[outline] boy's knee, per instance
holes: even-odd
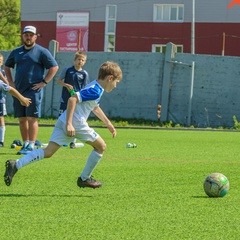
[[[96,148],[96,151],[101,154],[104,154],[102,153],[106,150],[106,146],[107,147],[105,142],[102,142],[104,143],[100,143],[102,144],[97,147],[99,148]]]
[[[102,144],[102,151],[104,152],[106,150],[107,146],[105,142]]]

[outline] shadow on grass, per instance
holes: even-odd
[[[90,198],[94,197],[90,195],[80,195],[62,194],[56,195],[58,194],[48,194],[50,195],[44,194],[46,195],[38,194],[0,194],[0,198],[3,197],[17,197],[15,198],[20,197],[75,197],[86,198]]]
[[[210,198],[207,196],[192,196],[192,198]]]

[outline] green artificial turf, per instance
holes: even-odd
[[[3,179],[0,183],[0,220],[1,239],[51,239],[122,240],[186,239],[201,240],[238,239],[240,235],[239,225],[240,199],[239,189],[240,163],[239,155],[240,149],[240,134],[236,132],[171,130],[160,130],[118,129],[117,138],[113,139],[107,129],[103,128],[95,129],[107,143],[107,149],[102,159],[93,174],[96,179],[103,182],[103,187],[98,189],[79,189],[76,184],[77,179],[83,168],[92,147],[86,145],[82,148],[74,149],[63,147],[51,158],[42,160],[20,169],[14,178],[11,186],[5,186]],[[230,190],[224,198],[208,198],[203,189],[203,182],[207,175],[213,172],[220,172],[227,176],[230,182]],[[17,159],[16,150],[9,147],[14,139],[20,139],[20,134],[17,126],[7,126],[5,147],[0,149],[0,169],[3,177],[5,169],[4,164],[7,159]],[[42,143],[47,143],[53,127],[40,127],[38,138]],[[137,143],[137,148],[125,148],[128,142]]]

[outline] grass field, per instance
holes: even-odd
[[[101,161],[94,172],[94,177],[104,183],[103,187],[98,189],[81,189],[77,187],[76,180],[82,170],[91,149],[88,145],[80,149],[61,148],[52,158],[43,160],[25,167],[16,174],[10,187],[5,186],[4,182],[0,183],[0,220],[1,239],[49,239],[124,240],[187,239],[212,240],[239,239],[240,233],[240,221],[239,217],[240,207],[240,193],[239,189],[240,163],[239,155],[240,149],[240,132],[169,130],[153,130],[119,129],[117,138],[113,140],[107,129],[101,128],[95,130],[106,140],[107,149]],[[208,198],[203,191],[203,182],[206,176],[213,172],[220,172],[227,176],[230,182],[230,191],[224,198]],[[20,139],[18,126],[7,126],[5,147],[0,149],[0,171],[4,174],[4,164],[7,159],[17,159],[16,151],[8,147],[14,139]],[[41,127],[38,138],[41,142],[46,143],[51,135],[52,127]],[[134,142],[139,146],[134,149],[125,148],[127,142]]]

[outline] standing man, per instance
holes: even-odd
[[[36,43],[37,35],[35,26],[26,26],[23,31],[22,35],[23,45],[13,50],[6,61],[4,70],[10,85],[18,90],[24,97],[31,98],[32,104],[28,108],[21,105],[18,99],[14,98],[13,106],[14,108],[14,117],[19,119],[19,125],[24,147],[16,154],[26,154],[33,151],[38,132],[38,123],[37,118],[41,118],[41,105],[43,94],[43,89],[54,76],[58,70],[58,65],[57,63],[49,51]],[[16,64],[15,81],[13,81],[12,73],[11,69],[15,67]],[[44,76],[45,69],[47,69],[46,75]]]

